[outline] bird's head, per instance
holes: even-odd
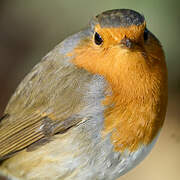
[[[147,29],[145,20],[143,16],[137,12],[132,10],[126,9],[117,9],[103,12],[92,19],[90,24],[92,33],[89,37],[86,37],[80,41],[79,45],[74,49],[75,58],[71,61],[79,67],[83,68],[95,74],[99,74],[105,77],[110,83],[114,90],[126,89],[124,90],[132,92],[132,87],[137,87],[142,85],[142,81],[145,79],[147,80],[150,75],[153,80],[152,74],[156,76],[153,78],[161,78],[164,74],[166,70],[165,65],[164,54],[161,46],[157,38]],[[128,87],[124,86],[128,85]],[[139,92],[140,94],[143,92]]]

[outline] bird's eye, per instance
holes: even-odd
[[[96,45],[100,45],[104,42],[103,41],[100,35],[96,32],[94,36],[94,40]]]
[[[144,33],[144,41],[147,41],[148,40],[148,36],[149,32],[148,32],[147,28],[145,28]]]

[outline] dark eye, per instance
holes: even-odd
[[[145,27],[144,34],[144,41],[148,40],[148,35],[149,33],[147,29]]]
[[[94,36],[94,40],[96,45],[101,45],[103,41],[100,35],[96,32]]]

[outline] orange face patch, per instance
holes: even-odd
[[[92,39],[83,40],[78,47],[76,47],[72,53],[76,57],[71,61],[79,67],[83,68],[92,73],[104,76],[107,81],[112,92],[112,95],[106,97],[102,103],[108,107],[105,111],[105,117],[103,135],[105,134],[112,133],[111,139],[116,151],[123,151],[126,149],[133,151],[137,149],[140,144],[149,144],[157,134],[163,123],[165,116],[167,101],[167,75],[165,61],[163,52],[158,42],[153,38],[149,40],[150,44],[144,44],[143,33],[145,25],[137,26],[133,26],[126,28],[102,28],[98,25],[96,25],[95,30],[99,33],[103,40],[103,44],[101,46],[97,46]],[[135,44],[133,49],[122,48],[120,43],[124,36],[131,39]]]
[[[117,28],[101,28],[100,25],[96,25],[95,28],[95,32],[96,32],[101,35],[101,36],[103,40],[103,48],[108,48],[115,45],[120,44],[120,41],[125,37],[129,38],[133,41],[135,42],[142,43],[143,39],[143,35],[142,37],[145,27],[145,22],[143,25],[137,26],[133,25],[127,28],[123,27]]]

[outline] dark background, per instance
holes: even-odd
[[[180,118],[180,50],[179,46],[180,36],[180,0],[153,0],[149,1],[141,0],[75,0],[31,0],[27,1],[23,0],[0,0],[0,94],[0,113],[1,115],[11,95],[21,80],[42,57],[57,44],[69,35],[74,33],[85,27],[92,16],[105,10],[117,8],[128,8],[136,10],[143,14],[146,19],[148,28],[159,38],[164,48],[166,56],[169,74],[169,101],[167,117],[159,140],[152,152],[143,163],[126,175],[119,179],[124,180],[179,180],[180,178]]]

